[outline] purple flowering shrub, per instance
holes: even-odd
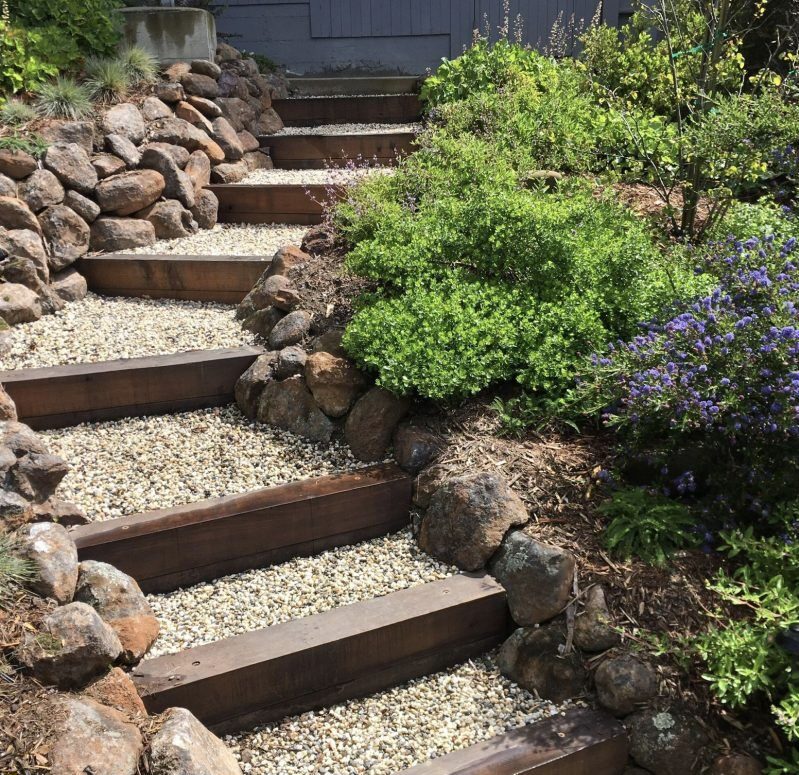
[[[783,243],[753,238],[745,242],[727,242],[719,255],[706,259],[701,271],[715,280],[715,288],[699,299],[679,304],[667,320],[650,322],[634,339],[611,346],[606,354],[593,357],[595,376],[583,384],[581,391],[605,402],[604,421],[621,433],[631,458],[645,464],[651,481],[662,487],[662,492],[699,506],[708,524],[731,526],[745,522],[766,523],[775,504],[796,497],[799,480],[799,255],[794,237]]]

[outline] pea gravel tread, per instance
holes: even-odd
[[[236,306],[210,302],[120,297],[104,297],[90,293],[84,300],[68,304],[61,311],[32,322],[14,326],[11,330],[11,350],[0,359],[0,369],[35,368],[170,354],[181,352],[256,345],[256,336],[244,330],[234,316]]]
[[[82,506],[92,520],[110,519],[124,515],[190,503],[206,499],[364,467],[343,444],[318,445],[287,432],[250,422],[235,405],[182,413],[83,424],[67,428],[39,432],[51,451],[70,461],[71,469],[59,487],[59,495]]]
[[[148,599],[161,624],[161,632],[148,658],[159,656],[252,631],[287,621],[312,615],[414,586],[447,578],[457,572],[456,568],[440,563],[420,550],[409,528],[395,534],[326,551],[311,557],[300,557],[281,564],[231,575],[166,594],[150,595]]]

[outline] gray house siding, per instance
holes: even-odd
[[[236,47],[264,54],[295,73],[308,74],[341,73],[420,74],[437,65],[443,57],[456,57],[470,41],[475,27],[483,28],[486,16],[493,31],[500,24],[503,0],[226,0],[217,22],[218,33]],[[546,44],[553,25],[559,17],[566,23],[571,17],[588,22],[595,15],[597,0],[511,0],[511,17],[522,14],[524,41],[538,47]],[[614,24],[629,0],[604,0],[603,18]]]

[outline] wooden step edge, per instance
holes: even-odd
[[[109,296],[164,298],[233,304],[240,303],[270,264],[271,260],[256,256],[223,256],[107,254],[80,258],[75,267],[84,275],[90,291]]]
[[[628,745],[626,733],[621,723],[607,714],[584,708],[573,708],[548,719],[517,729],[402,771],[399,775],[620,775],[627,765]]]
[[[235,384],[239,377],[264,351],[262,347],[245,346],[236,348],[225,348],[49,367],[0,371],[0,381],[16,404],[19,420],[36,429],[61,428],[88,422],[184,411],[223,405],[233,401]]]
[[[213,184],[206,187],[216,195],[219,202],[218,219],[221,223],[262,223],[275,224],[314,225],[322,222],[322,207],[320,202],[326,201],[339,187],[314,184],[238,184]]]
[[[170,706],[186,707],[217,733],[228,733],[375,692],[451,666],[482,653],[501,642],[511,627],[504,589],[486,574],[459,574],[445,580],[429,583],[223,640],[142,662],[131,675],[149,713],[158,713]]]
[[[71,531],[81,561],[89,559],[107,562],[134,577],[145,593],[159,593],[246,570],[276,564],[298,556],[310,556],[334,547],[351,544],[392,533],[410,524],[412,479],[395,465],[378,465],[353,472],[331,475],[124,517],[77,527]]]
[[[418,95],[412,93],[387,95],[363,95],[359,96],[343,95],[325,97],[319,96],[307,96],[288,99],[273,100],[272,106],[278,113],[286,126],[317,126],[331,124],[354,123],[365,123],[400,124],[420,121],[423,114],[423,107]]]

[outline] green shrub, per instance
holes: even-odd
[[[85,68],[86,76],[85,84],[93,100],[105,104],[115,103],[124,100],[130,89],[130,79],[126,63],[119,59],[92,59],[87,61]]]
[[[625,559],[637,557],[656,565],[664,565],[669,556],[676,550],[698,545],[699,539],[695,531],[696,520],[685,506],[656,493],[640,488],[630,488],[615,492],[611,498],[599,506],[598,512],[611,520],[605,529],[604,539],[606,546],[613,552]]]
[[[346,331],[345,344],[362,366],[376,372],[379,383],[392,390],[437,399],[458,398],[473,394],[495,382],[514,378],[530,389],[561,393],[573,377],[581,356],[591,351],[594,345],[634,331],[635,324],[693,282],[684,267],[669,268],[639,220],[612,202],[596,198],[586,186],[567,186],[558,195],[520,188],[510,162],[479,138],[458,138],[438,138],[402,164],[392,179],[371,178],[358,186],[338,211],[338,226],[353,247],[346,262],[351,271],[382,283],[381,292],[367,299]]]
[[[20,150],[37,157],[41,156],[49,145],[39,134],[29,132],[21,133],[15,131],[10,134],[0,137],[0,149],[11,150]]]
[[[40,115],[47,118],[64,118],[74,120],[85,117],[91,113],[93,109],[90,96],[87,88],[68,77],[58,77],[52,81],[44,84],[35,93],[35,108]]]
[[[0,107],[0,124],[11,126],[16,126],[27,123],[36,117],[36,111],[28,104],[18,99],[13,99],[8,101]]]
[[[57,66],[59,70],[69,69],[87,56],[107,56],[114,53],[120,36],[121,18],[117,11],[123,4],[116,0],[25,0],[8,0],[11,25],[37,31],[48,30],[46,45],[38,53],[46,61]]]
[[[58,73],[58,66],[47,59],[45,55],[47,36],[41,32],[19,28],[11,25],[0,17],[0,94],[8,95],[33,89]]]
[[[151,54],[142,48],[135,46],[124,48],[120,53],[118,58],[125,70],[129,81],[132,85],[151,83],[155,81],[158,75],[159,67],[157,59]]]

